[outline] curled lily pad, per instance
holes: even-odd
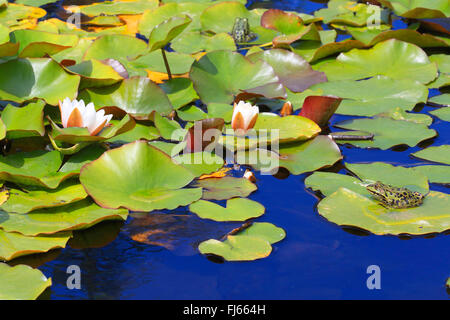
[[[437,134],[435,130],[429,129],[426,125],[409,121],[400,120],[396,120],[386,117],[376,117],[371,119],[357,119],[345,121],[335,124],[336,127],[353,130],[366,131],[374,134],[373,140],[361,141],[344,141],[341,143],[348,143],[361,148],[378,148],[385,150],[395,146],[404,144],[413,147],[422,141],[433,137]]]
[[[128,213],[126,209],[106,209],[98,206],[90,200],[87,199],[62,206],[51,208],[40,209],[26,214],[9,213],[0,211],[0,227],[7,232],[17,232],[24,235],[30,236],[45,235],[49,235],[64,231],[84,229],[92,226],[102,221],[109,220],[126,220]]]
[[[403,110],[411,110],[417,103],[426,102],[428,95],[428,89],[422,84],[410,79],[393,79],[381,76],[377,76],[367,80],[353,81],[349,80],[327,82],[314,85],[309,89],[314,90],[322,90],[323,95],[333,95],[344,98],[336,112],[340,114],[364,116],[373,116],[380,113],[389,111],[399,106]]]
[[[252,200],[244,198],[234,198],[228,200],[225,208],[213,202],[203,200],[199,200],[193,203],[189,206],[189,210],[202,218],[218,221],[243,221],[261,216],[265,211],[264,206]]]
[[[228,261],[250,261],[267,257],[272,251],[272,244],[282,240],[285,236],[284,230],[268,223],[254,223],[247,229],[235,235],[228,235],[225,241],[222,242],[214,239],[210,239],[199,244],[199,251],[203,254],[211,254],[221,256]]]
[[[166,115],[172,111],[172,107],[168,98],[161,88],[147,78],[143,77],[132,77],[112,86],[97,88],[90,88],[85,90],[80,93],[80,97],[87,102],[93,102],[97,108],[108,107],[116,107],[130,114],[134,117],[140,119],[148,119],[151,113],[156,111],[161,114]]]
[[[326,127],[330,119],[338,108],[342,100],[342,98],[335,96],[309,96],[304,99],[301,111],[298,115],[310,119],[316,123],[322,128]]]
[[[80,76],[68,74],[58,63],[51,59],[47,58],[29,58],[25,59],[17,59],[4,62],[0,64],[0,99],[17,102],[19,103],[36,98],[44,99],[48,104],[57,105],[59,100],[62,100],[67,97],[71,98],[75,98],[80,80]]]
[[[46,278],[39,269],[34,269],[26,265],[18,265],[13,267],[4,263],[0,263],[0,300],[33,300],[39,297],[40,294],[48,287],[52,284],[51,278]]]
[[[36,136],[42,136],[45,134],[45,130],[43,118],[45,102],[41,100],[28,104],[20,108],[8,105],[2,110],[1,117],[6,128],[6,135],[8,139],[12,139]],[[27,119],[27,122],[22,120]]]
[[[247,56],[252,62],[256,62],[258,59],[262,59],[272,66],[281,83],[290,90],[294,92],[302,92],[314,84],[327,81],[326,74],[313,70],[306,60],[294,53],[283,49],[273,49],[251,54]]]
[[[71,235],[71,233],[62,233],[50,236],[37,236],[35,237],[27,236],[14,232],[6,232],[0,229],[0,260],[8,261],[28,254],[48,252],[50,249],[64,248]]]
[[[379,0],[379,2],[388,7],[394,10],[396,14],[406,18],[420,19],[427,18],[444,18],[450,16],[450,8],[447,0],[442,0],[431,1],[423,0],[411,1],[405,0]]]
[[[168,155],[142,141],[137,141],[106,152],[98,159],[82,167],[80,174],[80,180],[89,195],[101,206],[105,208],[117,208],[122,207],[137,211],[151,211],[157,209],[173,209],[182,205],[187,205],[201,197],[201,188],[181,189],[192,181],[195,176],[187,169],[174,163]]]
[[[13,182],[20,185],[26,185],[42,187],[53,189],[57,188],[61,182],[75,175],[75,173],[69,172],[57,172],[62,162],[62,157],[58,151],[53,151],[49,152],[38,150],[39,151],[23,152],[17,153],[6,156],[0,156],[0,178],[1,180]]]
[[[259,60],[253,63],[241,54],[229,51],[213,51],[205,55],[198,61],[193,63],[190,73],[190,78],[193,82],[195,88],[202,101],[207,104],[212,102],[223,103],[230,103],[234,100],[234,96],[242,93],[269,98],[285,97],[286,93],[278,77],[271,66],[262,60]]]
[[[387,235],[385,234],[397,235],[406,234],[417,235],[447,231],[450,227],[450,216],[449,205],[450,197],[448,194],[432,191],[424,198],[423,204],[417,207],[405,209],[391,209],[383,207],[377,202],[355,192],[344,188],[339,188],[336,192],[327,197],[320,202],[318,206],[318,210],[320,214],[330,221],[339,225],[349,227],[355,227],[366,230],[378,235]]]
[[[379,75],[384,75],[394,79],[409,79],[413,73],[415,76],[415,80],[425,84],[433,80],[437,77],[437,68],[435,64],[430,61],[426,53],[418,46],[405,42],[393,39],[376,44],[372,49],[354,49],[346,53],[341,53],[336,60],[322,64],[316,68],[320,71],[325,72],[329,81],[344,80],[358,80]]]
[[[222,200],[229,199],[235,197],[246,197],[257,189],[256,185],[245,178],[227,177],[221,178],[209,178],[196,181],[194,184],[195,187],[203,187],[203,194],[202,199],[211,200]]]
[[[320,135],[313,139],[302,142],[298,142],[286,144],[282,144],[279,149],[278,153],[262,149],[247,150],[242,160],[238,157],[239,163],[251,165],[254,168],[263,172],[272,174],[277,172],[280,167],[285,168],[295,175],[317,170],[323,168],[329,167],[343,158],[339,148],[333,140],[327,136]]]
[[[180,35],[192,21],[187,15],[183,17],[174,17],[167,20],[158,25],[154,28],[150,34],[149,39],[149,45],[150,51],[152,51],[163,48],[176,37]]]
[[[429,147],[425,149],[418,151],[412,154],[412,156],[429,161],[434,162],[442,163],[445,164],[450,165],[450,145],[440,145],[442,146],[437,146]]]

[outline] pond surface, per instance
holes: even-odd
[[[250,262],[219,263],[210,261],[196,250],[196,235],[204,236],[206,230],[225,233],[233,228],[234,224],[222,225],[219,231],[216,223],[182,218],[189,211],[177,210],[178,218],[160,218],[163,232],[161,238],[155,237],[154,246],[133,241],[127,232],[127,227],[138,219],[130,216],[115,240],[103,247],[77,250],[69,247],[61,251],[55,259],[39,267],[42,272],[53,280],[53,285],[47,294],[53,299],[448,299],[445,283],[450,271],[450,238],[447,234],[426,238],[402,239],[398,237],[355,234],[327,221],[317,213],[315,196],[305,189],[304,179],[308,176],[304,174],[280,179],[270,176],[257,176],[258,190],[248,197],[263,204],[266,208],[266,214],[257,220],[270,222],[284,229],[287,235],[286,239],[274,245],[274,250],[268,258]],[[430,128],[439,132],[439,136],[417,147],[396,151],[366,150],[352,147],[340,146],[346,162],[365,162],[382,161],[397,165],[415,165],[423,162],[408,156],[431,143],[435,146],[450,143],[450,129],[444,121],[435,118]],[[251,7],[272,7],[309,13],[321,8],[323,4],[306,1],[253,1]],[[76,264],[80,266],[82,273],[82,290],[70,290],[66,288],[67,266]],[[369,265],[378,265],[381,270],[381,290],[368,290],[366,284],[368,276],[366,270]],[[113,223],[104,223],[95,228],[119,230],[120,225]],[[448,192],[447,187],[431,184],[431,190]],[[334,115],[331,124],[343,121],[347,117]],[[424,113],[433,109],[426,106],[415,110]],[[177,232],[170,233],[171,224],[176,225]],[[185,223],[189,223],[189,232],[182,230]],[[89,234],[81,234],[86,241],[90,241]],[[331,169],[336,172],[340,171],[339,164]],[[440,93],[434,89],[429,96]],[[164,247],[155,242],[163,242]]]

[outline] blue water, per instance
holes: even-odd
[[[196,226],[192,232],[174,240],[176,250],[169,250],[163,247],[135,242],[128,237],[127,227],[137,219],[130,217],[114,241],[100,248],[77,250],[69,247],[61,251],[55,259],[38,268],[53,279],[53,285],[47,295],[54,299],[448,299],[444,281],[450,276],[450,239],[448,235],[439,235],[429,238],[421,237],[406,239],[390,236],[358,235],[350,233],[321,217],[316,210],[317,200],[304,186],[305,174],[281,180],[271,176],[258,176],[257,189],[249,198],[261,202],[266,208],[266,213],[257,221],[267,221],[285,229],[287,236],[285,240],[274,245],[274,250],[268,258],[250,262],[216,263],[199,254],[195,249],[195,242],[209,233],[222,233],[230,230],[236,226],[201,221],[193,216],[186,229]],[[342,146],[344,162],[362,162],[383,161],[395,164],[410,165],[424,163],[408,156],[422,148],[416,147],[401,151],[366,150]],[[272,6],[287,10],[296,10],[309,13],[324,5],[307,1],[272,1]],[[70,290],[66,288],[67,267],[73,264],[80,265],[82,272],[81,290]],[[438,132],[439,136],[428,142],[435,146],[450,143],[448,123],[435,118],[431,128]],[[381,290],[368,290],[366,286],[367,275],[366,270],[369,265],[378,265],[381,270]],[[334,115],[331,121],[332,125],[348,117]],[[449,192],[444,186],[430,185],[433,190]],[[114,228],[117,224],[103,223],[101,227],[110,226]],[[424,107],[420,112],[425,113],[434,108]],[[177,214],[189,214],[180,208]],[[434,89],[433,95],[440,93]],[[178,237],[175,231],[171,236]]]

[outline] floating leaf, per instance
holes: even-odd
[[[338,188],[342,187],[353,191],[359,194],[363,195],[370,196],[370,194],[365,187],[365,183],[358,179],[352,176],[348,175],[341,174],[329,172],[322,172],[318,171],[309,176],[305,180],[305,186],[312,189],[314,191],[320,191],[324,196],[328,196],[335,192]]]
[[[157,51],[154,51],[149,53],[145,54],[130,62],[130,66],[131,65],[136,68],[148,70],[154,72],[166,73],[167,72],[161,52]],[[173,75],[182,75],[190,71],[191,66],[195,59],[191,56],[186,54],[175,52],[166,52],[166,55],[170,69]]]
[[[105,152],[105,148],[98,144],[93,144],[83,149],[79,152],[70,157],[63,165],[59,170],[59,172],[69,172],[78,173],[83,165],[92,161],[99,157]]]
[[[36,102],[27,104],[27,105],[19,108],[8,104],[3,110],[1,114],[1,117],[6,127],[6,135],[8,139],[13,139],[37,136],[43,136],[45,133],[45,129],[43,119],[45,102],[41,100]]]
[[[107,64],[97,60],[92,59],[67,67],[67,69],[81,76],[81,82],[80,89],[87,87],[94,87],[111,85],[122,80],[123,78],[114,68]]]
[[[203,194],[202,199],[211,200],[222,200],[229,199],[235,197],[246,197],[257,189],[256,185],[248,180],[243,178],[227,177],[221,178],[211,178],[199,180],[194,183],[195,187],[203,187]]]
[[[108,143],[118,143],[123,144],[136,141],[137,140],[142,140],[142,139],[150,141],[151,140],[157,139],[161,136],[155,126],[150,126],[138,123],[137,122],[134,128],[126,132],[116,136],[107,140]]]
[[[192,21],[187,15],[183,17],[174,17],[167,20],[158,25],[154,28],[150,34],[149,39],[149,44],[150,52],[155,50],[162,49],[170,42],[176,37],[181,34]]]
[[[309,89],[314,90],[322,90],[323,95],[333,95],[344,99],[340,104],[336,112],[340,114],[364,116],[373,116],[380,113],[389,111],[399,106],[403,110],[411,110],[416,104],[426,102],[428,95],[428,89],[423,85],[413,80],[407,79],[402,79],[396,80],[381,76],[377,76],[367,80],[353,81],[335,81],[316,84]]]
[[[62,100],[67,97],[75,99],[80,79],[79,75],[70,75],[57,63],[51,59],[45,58],[28,58],[26,59],[17,59],[8,61],[0,64],[0,99],[19,103],[36,98],[40,98],[52,105],[57,105],[59,100]]]
[[[446,121],[450,122],[450,108],[446,107],[447,108],[441,108],[428,112],[431,114],[445,121]]]
[[[431,63],[426,53],[419,46],[393,39],[376,44],[372,49],[354,49],[346,53],[342,53],[333,61],[322,64],[316,68],[320,71],[325,72],[329,81],[344,80],[358,80],[379,75],[384,75],[394,79],[410,79],[412,73],[416,76],[414,79],[424,84],[434,80],[437,76],[437,69],[435,64]]]
[[[417,166],[412,169],[419,171],[426,176],[427,176],[430,183],[446,184],[450,184],[450,168],[449,166],[433,165],[425,165],[421,166]]]
[[[450,107],[450,94],[444,94],[436,96],[435,96],[429,99],[429,102],[431,102],[448,107]]]
[[[270,65],[263,61],[259,60],[253,63],[241,54],[229,51],[215,51],[206,54],[198,61],[193,63],[190,73],[190,77],[198,94],[204,103],[208,104],[212,102],[223,103],[230,103],[234,100],[234,96],[242,92],[250,95],[261,96],[268,98],[272,98],[285,97],[286,93],[278,78]]]
[[[108,1],[100,3],[94,3],[90,5],[80,6],[79,9],[81,13],[90,16],[100,16],[105,15],[107,16],[121,14],[140,14],[144,10],[156,8],[159,5],[158,0],[147,0],[145,1],[140,0],[136,1]]]
[[[142,141],[137,141],[106,152],[98,159],[87,164],[81,169],[80,180],[89,195],[100,205],[105,208],[116,208],[123,207],[135,211],[150,211],[158,209],[173,209],[182,205],[187,205],[201,197],[201,189],[180,189],[192,181],[194,176],[188,169],[176,164],[164,153]]]
[[[48,287],[52,284],[51,278],[46,278],[39,269],[34,269],[26,265],[19,265],[12,267],[4,263],[0,263],[0,300],[33,300],[39,297],[40,294]]]
[[[301,111],[298,115],[310,119],[316,123],[322,128],[326,127],[330,119],[338,108],[342,100],[343,99],[335,96],[309,96],[305,98]]]
[[[361,148],[378,148],[385,150],[395,146],[404,144],[413,147],[422,141],[433,137],[437,134],[435,130],[429,129],[426,125],[409,121],[395,120],[385,117],[376,117],[371,119],[357,119],[345,121],[336,124],[333,126],[340,128],[352,130],[366,131],[374,134],[373,140],[361,141],[342,141],[342,143],[348,143]]]
[[[272,66],[281,83],[290,90],[294,92],[302,92],[314,84],[327,81],[326,74],[313,70],[306,60],[294,53],[283,49],[273,49],[271,50],[267,50],[251,54],[246,57],[255,63],[258,59],[262,59]]]
[[[64,248],[71,235],[70,233],[59,234],[50,236],[41,236],[33,237],[27,236],[14,232],[6,232],[0,229],[0,260],[8,261],[28,254],[47,252],[52,249],[60,248]]]
[[[119,83],[111,86],[99,88],[90,88],[81,92],[80,96],[86,103],[93,102],[96,108],[109,107],[116,107],[130,114],[134,117],[140,119],[147,119],[152,112],[157,112],[163,115],[167,115],[172,111],[172,107],[168,98],[162,89],[148,79],[143,77],[134,77],[126,79]]]
[[[429,1],[425,0],[407,1],[409,0],[379,0],[379,2],[393,10],[398,15],[407,18],[419,19],[426,18],[444,18],[450,16],[450,9],[448,3],[448,1],[444,0]]]
[[[147,44],[143,41],[134,37],[126,35],[112,35],[99,36],[90,46],[85,53],[83,61],[93,59],[102,60],[110,58],[115,59],[122,63],[124,58],[133,58],[146,52],[147,48]]]
[[[178,109],[198,99],[198,96],[194,89],[192,81],[190,79],[182,78],[174,78],[170,80],[160,85],[160,86],[164,91],[167,95],[174,109]]]
[[[378,235],[384,235],[388,234],[395,235],[407,234],[418,235],[447,231],[450,227],[450,214],[449,207],[450,196],[443,193],[432,191],[424,198],[423,204],[417,207],[405,209],[389,209],[382,206],[375,201],[371,200],[366,197],[345,188],[339,188],[337,191],[324,199],[319,203],[318,208],[319,213],[331,222],[335,223],[342,226],[347,226],[355,227],[366,230]]]
[[[36,210],[27,214],[7,213],[0,210],[0,227],[7,232],[18,232],[21,234],[29,236],[46,235],[54,234],[58,232],[74,230],[85,229],[105,220],[126,220],[128,213],[126,209],[105,209],[98,206],[90,200],[87,199],[62,206]]]
[[[418,151],[412,154],[411,155],[418,158],[433,162],[443,163],[449,165],[450,165],[450,145],[443,145],[439,146],[429,147],[428,148]]]
[[[0,206],[1,209],[9,213],[21,213],[19,214],[27,213],[34,210],[42,208],[55,207],[65,205],[83,199],[87,196],[82,186],[76,182],[71,181],[67,183],[63,183],[57,188],[53,190],[37,189],[33,189],[24,191],[12,188],[8,190],[9,194],[8,200]]]
[[[209,174],[218,170],[223,167],[224,163],[223,158],[217,155],[213,154],[209,152],[196,152],[194,153],[185,153],[179,156],[173,157],[172,160],[177,163],[183,166],[193,173],[197,177],[201,176],[205,174]]]
[[[189,206],[189,210],[204,219],[209,219],[217,221],[243,221],[261,216],[265,211],[265,207],[255,201],[244,198],[234,198],[227,200],[225,208],[213,202],[203,200],[199,200],[193,203]]]

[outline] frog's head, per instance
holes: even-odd
[[[376,183],[365,186],[369,193],[378,198],[381,198],[386,197],[386,185],[383,184],[379,181],[376,182]]]

